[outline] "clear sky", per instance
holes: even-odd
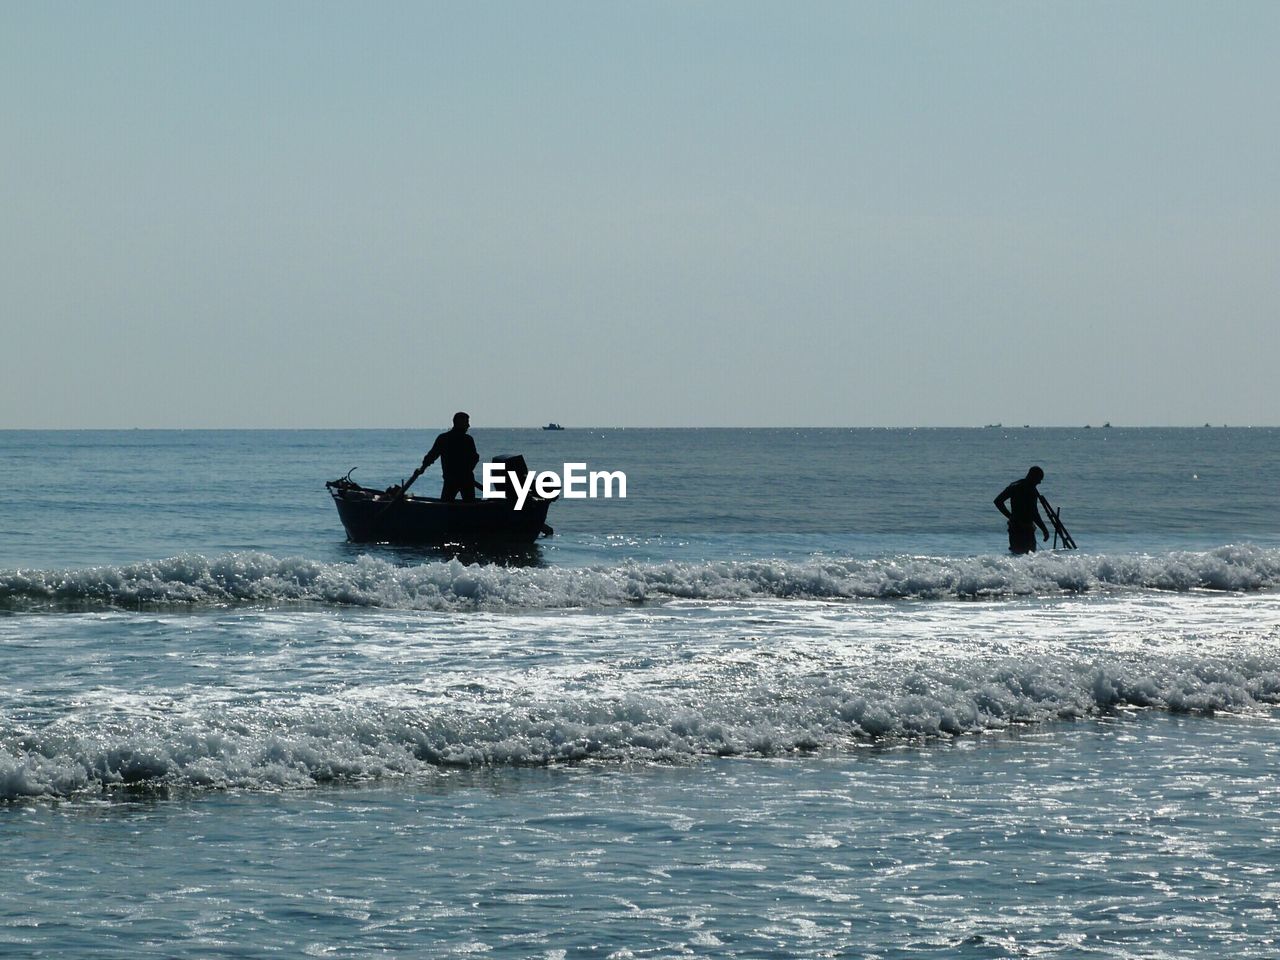
[[[1280,3],[695,2],[326,3],[0,2],[0,427],[445,427],[454,409],[468,409],[475,425],[872,425],[1280,423]]]

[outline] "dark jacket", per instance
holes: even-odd
[[[479,459],[473,438],[465,432],[455,429],[439,434],[423,462],[424,470],[439,458],[443,476],[446,481],[472,478],[474,469]]]

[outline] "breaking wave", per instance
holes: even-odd
[[[137,700],[103,691],[102,699],[40,727],[10,726],[0,732],[0,799],[95,796],[128,787],[271,790],[424,775],[449,767],[540,765],[591,760],[618,762],[680,762],[708,756],[743,755],[775,756],[803,750],[845,750],[861,744],[924,741],[1005,730],[1022,725],[1092,717],[1127,705],[1184,712],[1255,711],[1280,702],[1280,657],[1271,636],[1243,656],[1170,655],[1139,661],[1111,655],[1088,662],[1056,655],[891,667],[851,663],[822,675],[758,672],[746,683],[742,675],[725,673],[696,688],[607,694],[562,690],[553,696],[505,695],[495,699],[482,691],[443,698],[402,686],[346,691],[339,697],[271,697],[251,703]]]
[[[1233,544],[1204,552],[1100,555],[1048,552],[1028,557],[986,556],[964,558],[900,557],[865,560],[822,558],[800,561],[769,560],[639,563],[579,568],[467,565],[454,560],[405,567],[372,556],[341,564],[239,552],[212,558],[196,554],[131,564],[60,570],[13,570],[0,572],[0,607],[12,608],[299,602],[440,611],[588,608],[673,600],[808,599],[994,599],[1122,589],[1174,591],[1207,590],[1234,591],[1273,589],[1280,585],[1280,550]]]

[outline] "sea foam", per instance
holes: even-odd
[[[1088,660],[1054,654],[904,665],[851,661],[822,673],[756,675],[749,683],[733,669],[709,669],[695,687],[589,693],[568,689],[537,695],[512,691],[497,699],[479,693],[442,698],[406,686],[348,690],[337,695],[265,698],[252,703],[216,699],[198,702],[138,700],[109,689],[83,699],[79,709],[41,727],[9,726],[0,732],[0,799],[97,795],[126,787],[274,790],[319,784],[427,775],[444,768],[551,764],[566,762],[681,762],[708,756],[742,755],[775,756],[803,750],[847,750],[860,744],[919,742],[1001,731],[1020,726],[1092,717],[1126,706],[1182,712],[1255,711],[1280,702],[1280,661],[1272,635],[1243,656],[1202,656],[1182,651],[1145,659],[1106,654]]]
[[[58,570],[13,570],[0,572],[0,605],[12,608],[301,602],[440,611],[590,608],[679,599],[717,601],[755,599],[990,599],[1045,596],[1122,589],[1174,591],[1206,590],[1235,591],[1273,589],[1280,585],[1280,550],[1233,544],[1204,552],[1099,555],[1061,552],[1019,557],[899,557],[875,559],[819,558],[801,561],[762,560],[640,563],[585,567],[517,567],[464,564],[456,560],[401,566],[368,555],[351,562],[331,563],[257,553],[234,553],[211,558],[194,554],[132,564]]]

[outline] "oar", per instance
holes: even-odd
[[[373,518],[371,523],[375,523],[379,519],[392,507],[401,501],[405,496],[408,490],[413,484],[425,471],[427,467],[424,463],[411,475],[409,479],[400,486],[396,494],[382,508]]]
[[[406,482],[402,484],[397,494],[397,499],[404,496],[408,490],[425,471],[427,467],[425,463],[417,468]]]

